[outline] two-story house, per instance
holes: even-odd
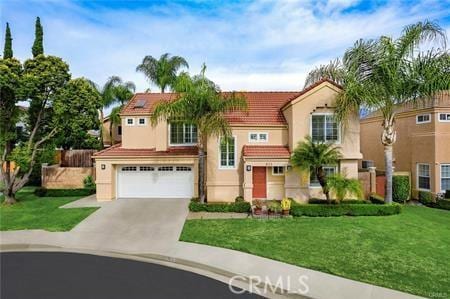
[[[209,202],[231,202],[238,196],[242,196],[249,201],[255,198],[278,199],[285,197],[291,197],[299,201],[306,201],[310,196],[321,197],[321,189],[314,177],[307,172],[300,173],[289,165],[290,154],[299,142],[307,135],[311,135],[313,139],[336,143],[341,149],[343,157],[338,165],[326,165],[326,173],[343,172],[349,177],[358,178],[358,160],[362,158],[359,145],[359,117],[355,114],[349,119],[346,127],[336,123],[333,116],[335,96],[340,90],[339,86],[327,80],[323,80],[306,89],[298,92],[241,92],[248,102],[248,112],[232,112],[226,116],[231,127],[233,137],[228,141],[223,143],[221,138],[212,137],[207,140],[206,178],[207,198]],[[198,180],[197,131],[194,126],[178,123],[161,122],[153,127],[149,121],[156,102],[176,99],[176,94],[168,93],[137,93],[121,112],[122,124],[122,142],[96,154],[97,200],[108,200],[124,198],[188,198],[198,195]]]
[[[397,132],[397,140],[393,147],[394,165],[396,171],[406,171],[411,173],[412,188],[416,190],[429,191],[433,193],[439,193],[450,189],[450,94],[447,92],[435,97],[434,99],[396,106],[396,117],[395,128]],[[380,141],[382,130],[382,118],[379,112],[374,112],[361,120],[361,150],[365,160],[372,160],[377,169],[384,170],[384,157],[383,146]]]

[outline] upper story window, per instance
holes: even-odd
[[[311,117],[311,134],[313,141],[334,142],[339,142],[340,136],[340,131],[338,125],[333,114],[329,113],[330,114],[313,114]]]
[[[430,123],[431,121],[431,114],[420,114],[416,116],[416,124]]]
[[[147,119],[145,118],[138,118],[138,125],[143,126],[145,126],[147,123]]]
[[[250,132],[249,135],[249,142],[267,142],[268,140],[268,133],[264,132]]]
[[[234,135],[233,137],[227,138],[220,138],[219,145],[219,152],[220,168],[224,169],[229,168],[235,168],[236,164],[236,138]]]
[[[311,169],[310,172],[310,184],[308,184],[312,187],[319,187],[320,185],[320,184],[315,173],[313,169]],[[337,173],[337,166],[323,166],[323,168],[326,177],[331,176]]]
[[[418,163],[417,166],[417,181],[418,189],[423,190],[430,190],[430,165],[428,164]]]
[[[442,122],[450,122],[450,113],[439,113],[439,121]]]
[[[170,123],[170,144],[173,145],[189,145],[196,144],[197,142],[197,129],[195,125],[186,124],[178,122],[174,123]]]
[[[446,190],[450,190],[450,164],[441,164],[441,192],[445,192]]]
[[[134,124],[134,118],[126,118],[126,124],[129,126],[133,126]]]
[[[284,175],[284,173],[285,167],[283,166],[273,166],[272,169],[272,175],[276,175],[274,176],[280,175]]]

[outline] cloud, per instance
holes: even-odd
[[[21,59],[30,58],[34,32],[34,18],[39,15],[44,26],[45,53],[63,57],[70,65],[73,76],[85,76],[101,84],[111,75],[119,75],[125,80],[135,81],[139,91],[145,90],[150,86],[142,74],[135,72],[135,68],[145,55],[158,56],[166,52],[186,57],[193,73],[198,72],[203,61],[208,65],[207,75],[225,90],[297,90],[301,88],[307,72],[317,64],[325,63],[339,56],[359,38],[373,38],[383,34],[397,35],[404,25],[425,19],[441,20],[448,27],[449,4],[444,2],[427,0],[413,3],[394,2],[381,5],[366,1],[348,0],[312,1],[249,1],[219,5],[215,2],[184,2],[174,3],[135,2],[75,1],[17,1],[7,0],[2,6],[2,26],[9,20],[13,31],[15,55]]]

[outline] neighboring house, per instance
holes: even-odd
[[[362,158],[359,146],[359,118],[355,113],[344,127],[339,126],[333,118],[335,96],[341,88],[328,80],[323,80],[300,92],[241,92],[248,102],[248,112],[236,112],[226,115],[232,130],[232,139],[225,143],[221,138],[213,137],[206,142],[207,158],[206,164],[207,172],[206,184],[208,202],[225,202],[234,201],[237,196],[242,196],[249,201],[255,198],[280,199],[284,197],[291,197],[299,201],[304,201],[311,197],[323,196],[319,183],[306,172],[300,174],[289,166],[290,153],[306,135],[312,135],[313,139],[334,142],[340,147],[343,157],[338,166],[329,165],[326,169],[327,173],[342,172],[353,178],[358,178],[358,160]],[[175,100],[177,95],[169,93],[137,93],[121,111],[122,125],[122,142],[95,154],[96,166],[97,200],[110,200],[120,198],[149,198],[153,197],[178,198],[189,198],[198,194],[198,183],[197,132],[195,127],[179,123],[160,122],[155,126],[150,125],[150,117],[156,103],[161,100]]]
[[[412,189],[430,191],[434,193],[439,193],[450,188],[450,94],[446,93],[419,105],[409,104],[396,107],[396,122],[397,140],[394,146],[394,163],[395,171],[407,171],[412,173]],[[375,112],[361,120],[361,150],[363,154],[364,160],[372,160],[377,169],[384,170],[384,154],[383,147],[380,141],[382,130],[382,119],[379,113]]]
[[[111,139],[110,130],[111,122],[109,116],[108,116],[104,118],[103,125],[103,142],[105,146],[110,146],[121,142],[122,138],[122,126],[120,125],[116,126],[116,125],[112,126],[112,142]]]

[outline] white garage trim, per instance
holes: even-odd
[[[189,198],[193,196],[194,192],[194,169],[193,165],[117,165],[116,170],[116,179],[117,185],[116,190],[118,198]]]

